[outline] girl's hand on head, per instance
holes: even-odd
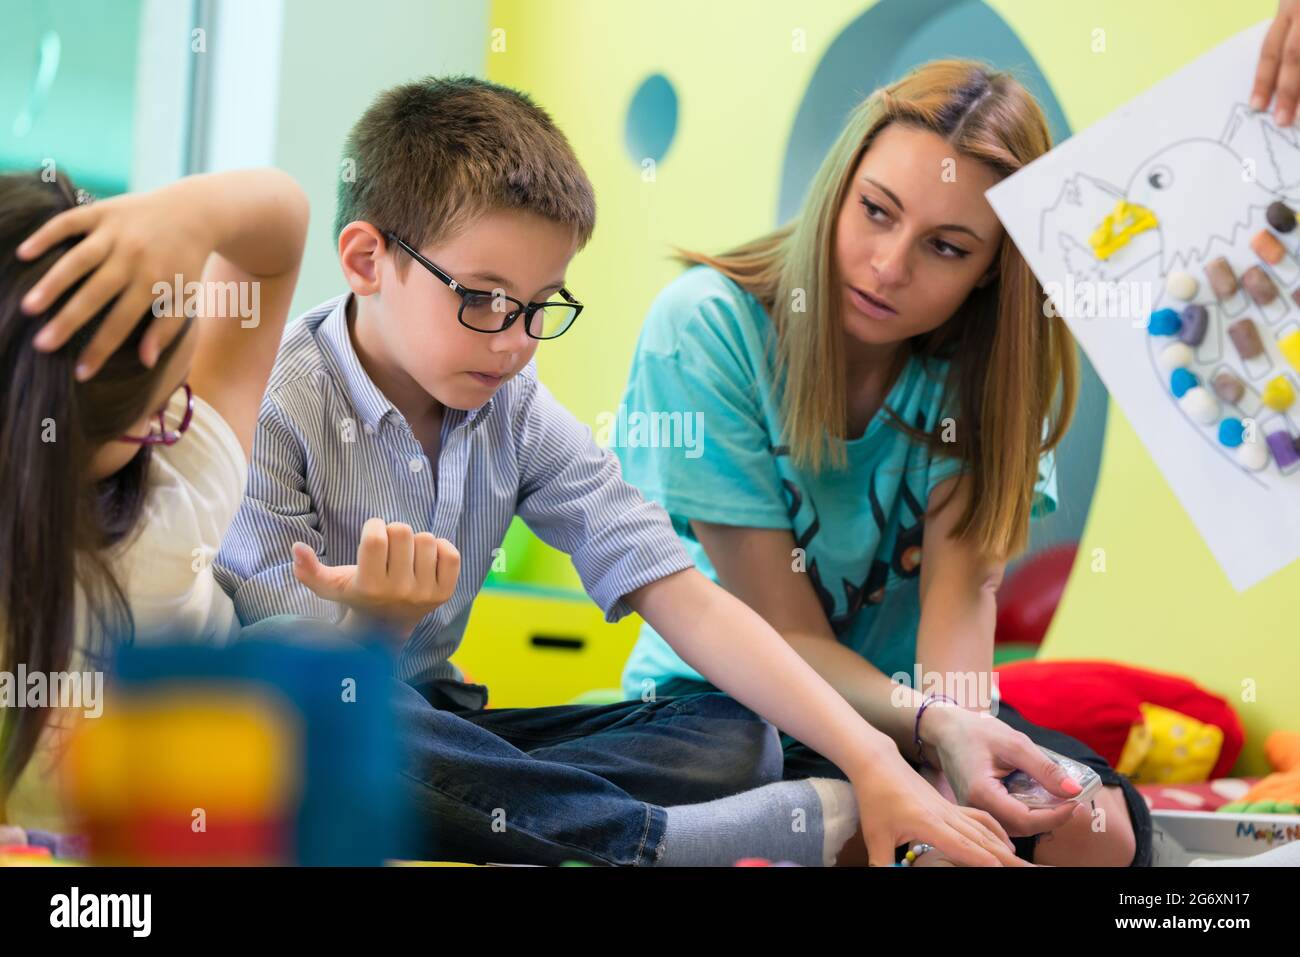
[[[1278,10],[1262,45],[1251,96],[1251,109],[1264,110],[1276,91],[1277,97],[1275,117],[1278,126],[1287,126],[1294,122],[1297,102],[1300,97],[1300,8],[1295,0],[1279,0]]]
[[[342,604],[364,619],[375,621],[390,629],[404,641],[423,618],[452,598],[460,568],[460,554],[449,541],[437,538],[428,532],[414,533],[410,526],[402,523],[385,524],[381,518],[370,518],[363,527],[355,564],[329,567],[322,564],[311,547],[301,542],[293,545],[294,573],[298,580],[321,598]]]
[[[921,842],[932,844],[955,864],[969,866],[1033,866],[1016,856],[1012,843],[1004,830],[992,816],[983,810],[959,806],[947,800],[927,782],[893,749],[884,752],[884,760],[875,762],[868,774],[853,782],[858,799],[862,832],[867,846],[869,865],[890,867],[894,862],[895,849],[900,845]]]
[[[32,344],[41,351],[55,352],[111,302],[113,308],[78,358],[76,374],[81,382],[93,376],[142,321],[152,321],[140,345],[140,361],[152,368],[161,352],[183,329],[184,283],[199,281],[213,243],[188,184],[183,181],[151,192],[118,196],[65,211],[48,220],[16,249],[18,259],[31,260],[68,239],[81,236],[80,241],[57,260],[22,300],[22,309],[29,314],[41,314],[85,276],[83,285],[37,333]],[[173,294],[170,310],[160,308],[155,285],[164,281]],[[175,288],[177,273],[182,287]]]
[[[984,715],[956,707],[930,707],[923,716],[923,738],[934,744],[943,771],[958,803],[988,812],[1014,837],[1026,836],[1054,830],[1068,822],[1083,806],[1071,801],[1057,808],[1029,808],[1010,794],[1001,780],[1014,771],[1020,769],[1058,797],[1067,798],[1079,793],[1079,785],[1057,764],[1041,751],[1028,736],[990,715]]]

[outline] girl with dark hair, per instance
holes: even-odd
[[[96,669],[111,644],[162,629],[206,641],[226,642],[239,628],[232,604],[216,583],[209,565],[242,499],[257,413],[281,335],[301,259],[308,214],[306,196],[286,173],[260,169],[189,177],[155,191],[85,204],[69,179],[31,174],[0,175],[0,371],[6,386],[0,425],[0,589],[0,670],[45,675]],[[74,711],[46,707],[11,707],[0,713],[0,822],[50,830],[65,829],[49,780]]]

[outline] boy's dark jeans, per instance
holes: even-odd
[[[401,738],[402,785],[416,825],[402,856],[418,859],[557,865],[567,860],[614,865],[654,865],[664,837],[667,806],[708,801],[782,779],[783,755],[777,729],[722,692],[598,706],[486,709],[483,687],[439,679],[416,687],[395,680],[394,706]]]

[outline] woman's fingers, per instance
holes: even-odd
[[[942,807],[925,810],[923,820],[934,825],[923,829],[909,828],[912,836],[891,833],[888,828],[862,829],[870,866],[889,866],[893,864],[896,846],[904,842],[922,841],[932,844],[959,866],[1019,866],[1025,863],[1016,856],[1008,838],[997,835],[995,820],[988,826],[981,822],[988,816],[981,812],[955,806],[943,801]],[[938,810],[938,815],[931,815],[930,810]]]
[[[1012,844],[977,821],[971,816],[980,813],[977,809],[965,808],[958,808],[959,819],[955,822],[955,826],[980,848],[994,857],[996,861],[1004,866],[1021,866],[1025,863],[1016,854]]]
[[[972,806],[986,811],[1017,835],[1028,835],[1053,830],[1067,822],[1077,806],[1072,801],[1059,807],[1044,809],[1031,809],[1009,794],[1004,787],[990,785],[973,790],[967,797]]]
[[[46,310],[80,279],[106,261],[111,251],[111,242],[104,237],[92,235],[83,240],[58,259],[22,299],[21,306],[24,312],[34,315]],[[66,306],[56,317],[45,325],[34,341],[38,348],[52,350],[61,346],[79,326],[80,322],[70,325]]]
[[[1286,15],[1278,15],[1272,22],[1263,42],[1257,66],[1256,75],[1251,95],[1251,108],[1257,110],[1262,110],[1266,108],[1275,88],[1280,66],[1283,41],[1288,31],[1289,19]]]
[[[981,867],[997,866],[999,862],[997,857],[951,823],[945,822],[940,832],[930,843],[944,853],[947,857],[960,866]]]
[[[1074,797],[1082,790],[1081,785],[1069,775],[1066,769],[1040,748],[1027,735],[1018,735],[997,749],[996,755],[997,759],[1017,768],[1039,783],[1053,795],[1064,798]]]
[[[1037,834],[1053,831],[1068,824],[1079,812],[1082,805],[1071,800],[1057,807],[1038,809],[1028,809],[1030,823],[1026,833]]]
[[[966,815],[985,828],[1001,841],[1007,849],[1014,853],[1014,845],[1009,835],[1000,822],[989,811],[975,807],[968,807],[962,809]]]
[[[1034,821],[1025,805],[1006,792],[1005,788],[998,789],[992,786],[985,787],[973,787],[967,795],[967,799],[971,807],[988,812],[1019,836],[1035,833],[1029,829],[1034,826]]]
[[[16,248],[16,255],[21,260],[30,260],[38,257],[49,249],[70,237],[87,233],[103,211],[104,206],[98,204],[91,206],[79,206],[62,212],[48,220]]]
[[[942,822],[951,833],[931,842],[957,863],[964,866],[1018,866],[1024,863],[1015,854],[1014,847],[999,826],[993,823],[995,830],[984,823],[987,814],[977,809],[956,806],[943,802]]]
[[[892,866],[895,862],[895,850],[898,843],[888,831],[879,829],[869,829],[863,826],[863,836],[868,854],[868,866],[876,867],[881,866]]]
[[[1300,22],[1290,18],[1288,28],[1282,47],[1280,69],[1277,82],[1276,101],[1276,123],[1281,126],[1288,126],[1294,121],[1297,99],[1300,94]]]

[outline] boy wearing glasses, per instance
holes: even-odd
[[[285,336],[261,409],[246,498],[218,557],[217,573],[245,625],[278,614],[381,622],[402,641],[397,708],[404,738],[404,781],[425,829],[410,855],[521,863],[728,864],[749,854],[816,865],[832,861],[857,824],[857,805],[881,780],[874,768],[901,760],[894,741],[871,728],[759,616],[694,570],[663,511],[621,480],[618,462],[539,382],[533,357],[540,341],[561,337],[583,313],[579,298],[565,287],[566,268],[595,228],[593,189],[566,140],[546,114],[520,93],[472,78],[425,79],[381,93],[346,140],[335,227],[339,258],[350,292],[309,311]],[[569,553],[587,591],[612,620],[637,610],[698,670],[726,692],[590,707],[486,710],[486,688],[465,683],[449,659],[460,643],[477,593],[516,514],[547,543]],[[785,781],[777,732],[745,704],[838,763],[858,790],[839,780]]]

